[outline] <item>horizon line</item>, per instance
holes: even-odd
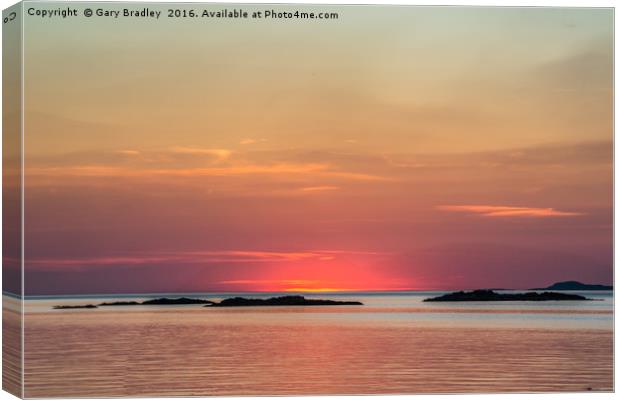
[[[3,290],[1,295],[19,299],[28,299],[48,297],[78,297],[82,296],[95,297],[100,296],[104,297],[109,296],[148,296],[173,295],[207,295],[230,294],[240,294],[244,293],[253,294],[281,294],[285,295],[300,294],[309,294],[313,295],[320,294],[326,294],[381,293],[408,292],[456,291],[473,290],[543,290],[547,288],[543,287],[529,288],[487,287],[480,287],[476,288],[439,288],[417,289],[381,289],[359,290],[310,291],[272,290],[274,291],[262,290],[214,291],[162,292],[145,292],[123,293],[83,293],[61,294],[25,294],[21,295],[9,291]],[[596,285],[609,286],[613,288],[613,284],[594,284]]]

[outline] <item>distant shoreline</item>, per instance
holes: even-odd
[[[540,288],[521,288],[523,289],[489,287],[475,288],[421,289],[375,290],[357,290],[314,292],[310,291],[235,291],[175,292],[122,293],[76,294],[42,294],[21,296],[4,290],[2,295],[20,300],[38,300],[66,298],[84,299],[93,298],[133,298],[140,297],[150,299],[165,297],[226,297],[249,296],[275,296],[302,295],[315,297],[335,295],[339,296],[374,295],[403,295],[409,293],[442,293],[466,290],[522,291],[541,291],[545,290],[562,291],[598,291],[602,292],[609,291],[613,292],[613,286],[594,284],[585,284],[575,281],[564,281],[555,283],[549,286]]]
[[[363,305],[363,303],[356,301],[340,301],[320,299],[307,299],[303,296],[295,295],[291,296],[272,297],[267,299],[236,297],[228,298],[218,302],[201,299],[184,297],[178,298],[160,298],[141,302],[131,301],[120,301],[108,303],[75,305],[55,305],[51,308],[57,310],[76,309],[95,309],[101,307],[149,306],[192,305],[201,305],[204,307],[262,307],[285,306],[350,306]]]

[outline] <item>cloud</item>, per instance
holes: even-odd
[[[329,164],[315,163],[288,163],[266,164],[237,164],[233,164],[209,167],[177,168],[147,168],[104,165],[76,165],[33,167],[26,168],[29,177],[34,178],[38,177],[49,178],[84,177],[118,177],[118,178],[167,176],[174,177],[222,177],[252,175],[298,175],[311,174],[318,177],[357,181],[393,181],[395,178],[363,173],[333,170]],[[50,180],[46,179],[41,182],[49,185]],[[37,182],[31,180],[28,184],[33,185]]]
[[[216,282],[220,285],[242,286],[248,286],[252,289],[261,288],[270,288],[270,290],[274,290],[290,292],[332,292],[356,290],[356,289],[337,287],[333,286],[334,282],[327,282],[323,280],[283,279],[239,279],[237,280],[228,280]],[[331,286],[325,287],[326,284]]]
[[[132,177],[155,176],[230,176],[259,174],[306,173],[326,170],[328,166],[323,164],[286,164],[261,165],[234,165],[218,167],[192,168],[128,168],[120,166],[90,165],[83,165],[52,167],[34,167],[28,168],[28,174],[35,176],[77,176],[94,177],[98,176],[105,177]]]
[[[597,42],[592,42],[588,48],[571,54],[548,61],[534,68],[532,72],[545,86],[564,92],[606,92],[611,93],[613,89],[613,44],[610,34],[610,38],[600,38]]]
[[[26,260],[27,266],[39,269],[77,268],[99,266],[128,266],[162,264],[172,263],[179,264],[217,264],[240,263],[267,263],[296,262],[312,260],[317,261],[331,261],[338,256],[363,254],[368,255],[378,255],[383,253],[375,253],[341,250],[280,251],[230,250],[200,251],[158,252],[132,253],[116,256],[111,256],[63,258],[39,258]],[[13,260],[5,257],[5,263]]]
[[[487,217],[564,217],[585,215],[583,213],[575,212],[561,211],[550,208],[517,207],[507,206],[476,205],[443,205],[435,207],[442,211],[471,213],[481,215]]]
[[[274,280],[252,279],[244,279],[240,280],[231,280],[221,281],[217,283],[228,285],[255,285],[259,284],[268,285],[280,284],[291,285],[311,285],[320,283],[319,281],[305,280]]]
[[[335,186],[315,186],[311,187],[304,187],[300,189],[301,191],[306,192],[316,192],[331,191],[340,189],[339,187]]]
[[[203,148],[195,147],[189,147],[178,146],[170,148],[173,153],[181,154],[202,155],[212,156],[220,160],[225,160],[229,158],[232,153],[230,150],[224,149]]]
[[[116,153],[129,156],[136,156],[141,154],[139,151],[135,150],[120,150]]]
[[[529,148],[516,148],[487,152],[451,154],[373,153],[365,150],[349,151],[323,149],[311,150],[294,149],[278,150],[232,150],[204,147],[168,147],[161,149],[128,149],[141,152],[139,156],[124,155],[118,152],[84,152],[42,157],[33,156],[26,165],[27,184],[29,188],[41,187],[70,188],[119,188],[117,180],[126,180],[125,184],[130,187],[150,185],[184,187],[194,191],[209,190],[209,196],[258,196],[281,197],[305,196],[337,190],[332,188],[347,188],[347,194],[388,193],[395,190],[416,191],[421,199],[429,204],[442,204],[428,197],[438,195],[446,204],[456,204],[454,199],[462,198],[464,187],[474,204],[494,193],[503,192],[517,204],[540,203],[566,207],[562,199],[570,198],[576,200],[574,207],[589,208],[603,198],[599,193],[611,186],[612,160],[612,141],[599,141],[586,143],[552,144]],[[7,185],[16,185],[20,180],[12,179]],[[589,178],[581,178],[585,172]]]
[[[242,139],[239,143],[242,145],[247,145],[265,142],[268,140],[263,138],[258,139],[248,138],[244,138],[246,139]]]

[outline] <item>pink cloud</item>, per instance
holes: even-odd
[[[319,284],[319,281],[311,280],[280,280],[250,279],[243,279],[239,280],[232,280],[220,281],[219,284],[232,285],[258,285],[256,284],[267,285],[281,284],[288,285],[306,285]]]
[[[298,251],[294,252],[262,251],[228,250],[224,251],[193,251],[134,253],[126,255],[116,256],[61,258],[40,258],[26,260],[26,265],[40,268],[75,268],[95,266],[126,266],[171,263],[189,264],[260,263],[270,263],[295,262],[308,260],[323,261],[331,261],[338,255],[375,254],[371,253],[341,250]]]
[[[443,205],[435,207],[442,211],[471,213],[481,215],[487,217],[558,217],[579,216],[585,214],[577,212],[561,211],[551,208],[518,207],[506,206],[477,205]]]

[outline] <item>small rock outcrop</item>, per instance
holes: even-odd
[[[90,309],[99,308],[95,305],[89,304],[87,305],[59,305],[53,306],[53,309]]]

